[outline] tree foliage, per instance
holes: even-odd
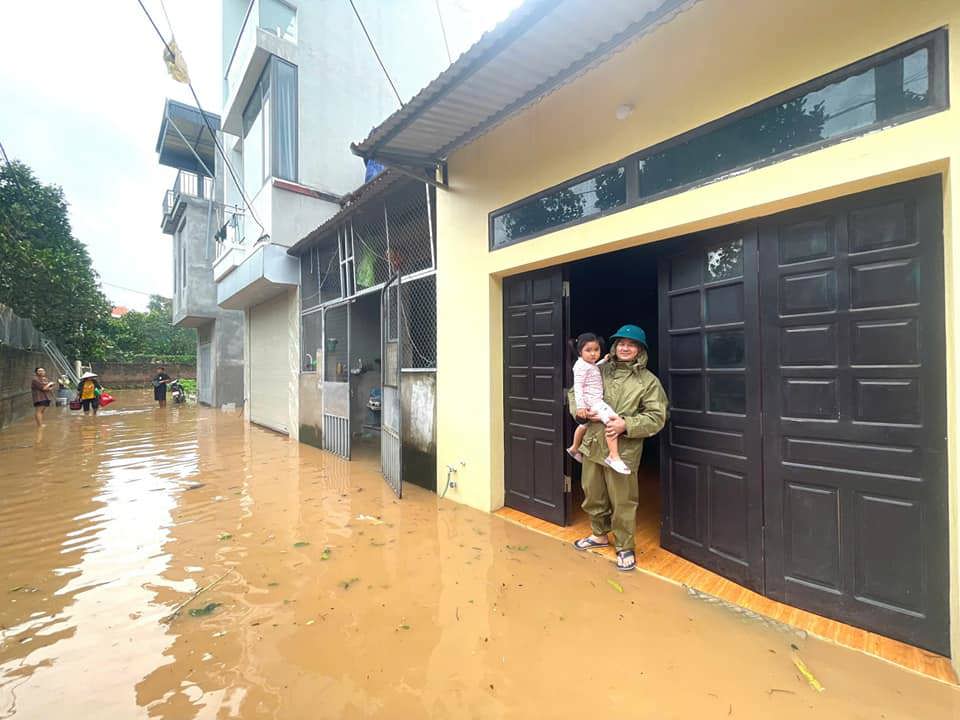
[[[21,317],[31,320],[35,327],[53,339],[67,356],[88,359],[101,359],[106,349],[105,334],[110,305],[98,287],[98,279],[85,246],[73,236],[68,216],[68,206],[60,186],[42,184],[25,164],[15,161],[0,167],[0,301]]]
[[[107,359],[116,360],[133,360],[142,356],[149,356],[159,359],[168,359],[175,355],[195,360],[196,350],[196,334],[194,330],[172,326],[172,300],[153,294],[150,299],[147,312],[132,311],[120,318],[109,318]]]

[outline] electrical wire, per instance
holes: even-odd
[[[349,0],[351,6],[358,20],[372,50],[378,61],[383,72],[395,95],[401,108],[405,106],[394,83],[382,60],[364,23],[354,3],[354,0]]]
[[[444,24],[440,7],[440,0],[435,0],[436,7],[446,53],[448,58],[448,63],[452,64],[452,57]]]
[[[121,290],[134,293],[140,295],[151,297],[158,293],[150,293],[141,291],[107,282],[101,279],[99,284]]]
[[[258,241],[268,236],[265,227],[259,220],[249,200],[246,195],[233,167],[228,158],[216,134],[210,123],[206,113],[203,109],[198,96],[190,80],[187,84],[202,119],[220,155],[223,160],[240,195],[253,220],[260,227],[261,235]],[[171,57],[175,55],[170,45],[164,37],[161,31],[145,6],[142,0],[136,0]],[[171,27],[171,36],[173,35]]]

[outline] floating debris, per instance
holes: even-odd
[[[343,589],[348,590],[352,584],[360,580],[358,577],[354,577],[347,580],[342,580],[339,584]]]
[[[376,525],[385,524],[380,518],[364,514],[358,514],[355,519],[357,520],[369,522]]]
[[[231,533],[225,532],[221,532],[218,536],[218,540],[221,541],[229,540],[233,537]]]
[[[507,550],[516,551],[525,551],[529,549],[529,546],[525,545],[521,545],[515,546],[509,544],[505,546]]]
[[[611,579],[606,580],[610,586],[615,590],[620,593],[624,592],[622,585],[616,581]]]
[[[321,560],[325,561],[329,559],[331,555],[331,551],[330,547],[325,547],[320,557]]]
[[[299,548],[308,546],[310,543],[306,541],[298,541],[293,544],[294,549],[295,548]]]
[[[825,688],[812,673],[808,668],[802,659],[798,655],[794,654],[792,658],[793,664],[806,680],[812,689],[819,693],[824,692]]]
[[[207,616],[213,613],[216,608],[221,606],[223,603],[211,602],[202,607],[190,609],[189,614],[194,617],[200,617]]]

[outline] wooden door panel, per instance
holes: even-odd
[[[761,296],[764,353],[763,386],[765,422],[764,449],[767,590],[772,597],[939,652],[948,652],[945,420],[941,195],[939,181],[928,179],[894,186],[774,216],[760,222]]]
[[[564,326],[562,268],[553,268],[504,279],[503,285],[504,313],[505,492],[505,505],[558,524],[566,524],[563,468],[565,454],[563,447],[563,390]]]
[[[763,589],[762,544],[762,482],[760,440],[760,350],[757,305],[757,269],[756,234],[746,227],[734,226],[688,239],[683,253],[663,258],[659,268],[661,373],[671,405],[671,414],[662,445],[662,509],[661,542],[664,547],[759,592]]]

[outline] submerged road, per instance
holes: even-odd
[[[154,408],[146,393],[127,392],[96,418],[51,408],[42,430],[27,419],[0,433],[0,718],[76,719],[187,718],[617,718],[960,718],[960,691],[863,654],[792,634],[690,597],[674,584],[638,573],[618,574],[611,563],[500,519],[444,500],[410,485],[398,502],[378,474],[376,460],[346,462],[245,423],[236,415],[193,406]],[[826,690],[817,692],[794,664],[798,657]]]

